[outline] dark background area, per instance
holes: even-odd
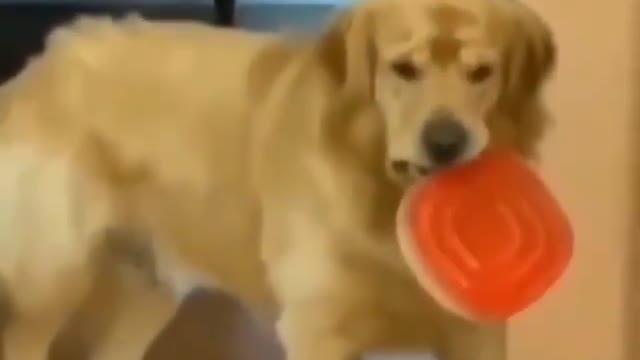
[[[147,3],[132,5],[128,5],[126,1],[110,3],[84,4],[79,0],[77,4],[66,2],[57,3],[53,1],[32,3],[28,2],[19,2],[0,5],[0,83],[12,76],[21,68],[28,57],[41,51],[44,38],[51,29],[72,19],[79,14],[104,15],[121,16],[128,13],[136,12],[149,19],[190,19],[222,26],[232,26],[234,21],[235,0],[211,0],[210,4],[203,3],[177,2],[166,4]]]

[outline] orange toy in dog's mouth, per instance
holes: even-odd
[[[460,315],[476,321],[503,321],[526,308],[543,296],[560,277],[569,264],[573,248],[573,234],[567,217],[541,180],[517,154],[501,151],[490,151],[472,162],[439,173],[410,190],[403,200],[398,213],[398,232],[402,253],[423,287],[443,306]]]

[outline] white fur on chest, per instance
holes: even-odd
[[[206,276],[187,264],[169,250],[160,245],[155,245],[154,250],[156,271],[156,275],[160,283],[171,289],[178,300],[182,301],[192,292],[199,288],[216,289],[216,281]]]

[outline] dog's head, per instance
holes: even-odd
[[[347,98],[375,105],[384,120],[387,169],[394,178],[409,180],[438,168],[444,167],[471,159],[493,144],[509,145],[525,152],[531,151],[540,135],[544,119],[538,106],[539,93],[555,62],[555,49],[549,28],[535,13],[516,0],[368,0],[340,16],[320,43],[320,55],[329,73],[339,84]]]

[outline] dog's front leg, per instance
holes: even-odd
[[[323,310],[323,304],[311,304],[284,308],[278,323],[278,333],[285,349],[287,360],[346,360],[357,359],[357,350],[352,342],[346,337],[341,336],[333,314]]]
[[[350,360],[358,354],[358,345],[345,331],[346,316],[354,305],[346,282],[348,278],[344,272],[335,248],[336,234],[315,221],[299,214],[291,214],[287,216],[278,216],[272,213],[264,224],[262,237],[263,257],[267,266],[270,280],[282,310],[279,317],[277,329],[289,360]]]
[[[136,282],[137,279],[127,279],[129,283],[123,284],[110,295],[115,297],[103,305],[111,309],[102,309],[109,318],[103,320],[101,332],[93,339],[93,346],[91,360],[142,360],[147,350],[153,341],[172,319],[177,310],[179,303],[174,294],[160,285],[154,287],[150,285]]]

